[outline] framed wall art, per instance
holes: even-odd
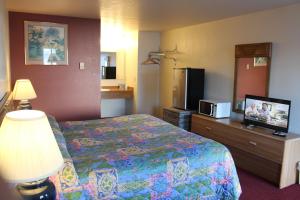
[[[40,22],[26,21],[24,22],[25,44],[25,65],[68,65],[68,24],[63,24],[44,22]]]
[[[267,62],[268,58],[266,57],[254,57],[254,67],[256,67],[267,66]]]

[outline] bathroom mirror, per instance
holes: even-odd
[[[116,79],[116,52],[101,52],[101,78],[104,79]]]
[[[101,67],[101,79],[114,79],[123,80],[124,78],[124,54],[121,50],[120,52],[101,52],[101,61],[100,59]]]
[[[243,44],[235,46],[235,67],[234,90],[233,105],[232,107],[234,112],[243,113],[244,109],[245,99],[245,94],[260,96],[268,96],[269,88],[269,79],[271,60],[271,53],[272,43],[256,43],[254,44]]]

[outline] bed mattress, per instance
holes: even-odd
[[[149,115],[130,115],[121,117],[84,121],[73,121],[61,123],[59,127],[51,123],[57,140],[65,160],[65,166],[58,175],[50,178],[55,182],[59,199],[161,199],[210,199],[214,200],[225,199],[238,199],[241,193],[241,189],[235,166],[230,153],[226,147],[214,141],[186,131]]]

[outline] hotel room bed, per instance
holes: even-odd
[[[95,120],[66,122],[59,124],[50,116],[49,120],[65,161],[65,166],[57,176],[50,177],[56,186],[59,199],[187,199],[238,199],[241,193],[241,189],[233,160],[227,148],[216,142],[178,128],[163,121],[148,115],[131,115],[119,117]]]

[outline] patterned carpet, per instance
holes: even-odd
[[[272,184],[243,170],[239,169],[238,168],[238,172],[241,185],[243,193],[242,194],[240,198],[240,200],[300,200],[300,185],[296,184],[280,190],[276,186]]]

